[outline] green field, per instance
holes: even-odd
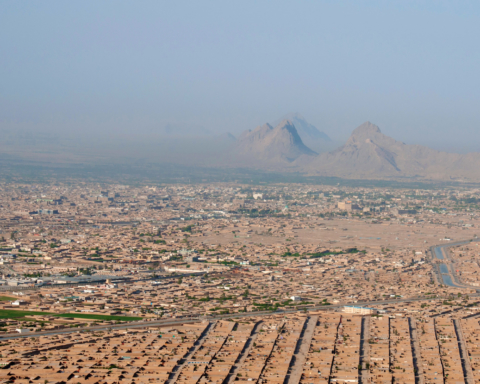
[[[18,299],[14,297],[0,296],[0,301],[15,301]]]
[[[59,314],[44,312],[28,311],[12,310],[0,309],[0,319],[20,319],[35,315],[47,315],[57,317],[61,317],[89,319],[95,320],[116,321],[132,321],[143,320],[139,317],[116,316],[104,315],[88,314],[82,313],[69,313]]]
[[[0,319],[14,319],[23,318],[30,315],[52,315],[52,314],[44,312],[24,311],[11,310],[1,309],[0,312]]]

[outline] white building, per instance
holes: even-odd
[[[376,309],[364,307],[356,306],[344,306],[343,311],[345,313],[358,314],[365,315],[369,315],[376,314],[378,311]]]

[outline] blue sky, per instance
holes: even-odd
[[[151,132],[170,124],[207,128],[212,131],[238,133],[291,112],[299,112],[310,122],[335,139],[345,139],[355,127],[367,120],[379,125],[384,132],[402,141],[461,151],[479,150],[480,136],[480,42],[480,3],[473,1],[190,1],[107,1],[4,1],[0,5],[0,128],[63,131],[110,132]]]

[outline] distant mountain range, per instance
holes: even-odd
[[[480,153],[460,154],[443,152],[419,145],[408,145],[383,134],[377,126],[368,121],[355,129],[345,145],[331,152],[318,154],[306,146],[299,135],[296,125],[290,120],[284,120],[274,128],[268,124],[251,131],[244,132],[236,142],[234,156],[248,158],[249,162],[241,164],[259,168],[298,171],[309,175],[332,176],[355,179],[417,179],[471,181],[480,181]],[[309,124],[300,123],[305,137]]]
[[[378,127],[370,122],[366,122],[355,129],[345,145],[332,152],[322,154],[309,164],[306,170],[312,173],[324,175],[333,175],[346,178],[407,178],[463,180],[480,180],[480,153],[460,154],[443,152],[419,145],[408,145],[383,134]]]
[[[91,134],[78,132],[60,133],[38,130],[7,129],[0,127],[0,155],[8,157],[12,161],[27,161],[33,164],[59,165],[66,166],[73,164],[131,164],[141,162],[145,164],[164,164],[168,163],[211,168],[245,168],[281,172],[298,172],[304,175],[329,176],[353,179],[431,180],[480,182],[480,153],[459,154],[439,151],[421,145],[409,145],[384,135],[376,125],[366,122],[355,129],[345,144],[335,150],[333,140],[298,114],[292,114],[274,125],[265,124],[254,129],[243,132],[237,139],[229,133],[215,134],[206,131],[169,126],[163,131],[118,133],[114,135],[99,132],[93,141]]]

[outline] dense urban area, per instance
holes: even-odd
[[[356,187],[292,184],[247,185],[237,183],[183,184],[138,186],[73,182],[40,184],[0,183],[0,383],[345,383],[480,384],[480,257],[478,237],[480,222],[480,189],[460,186],[424,189]]]

